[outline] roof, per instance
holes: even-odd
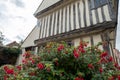
[[[35,46],[34,41],[35,40],[39,38],[39,28],[41,27],[35,26],[33,29],[26,38],[21,46],[23,48],[33,46]]]
[[[43,0],[41,4],[39,6],[34,14],[38,14],[36,13],[40,12],[45,9],[51,6],[60,1],[62,0]]]
[[[20,46],[19,43],[18,43],[15,41],[14,41],[10,43],[5,46],[11,47],[16,46]]]

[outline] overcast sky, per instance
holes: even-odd
[[[13,41],[17,41],[18,42],[25,39],[30,32],[34,27],[36,24],[36,19],[33,15],[36,10],[42,1],[43,0],[0,0],[0,31],[2,31],[2,32],[5,37],[4,36],[5,40],[4,42],[5,44]],[[116,45],[117,49],[119,49],[120,51],[120,22],[119,24],[120,20],[119,18],[118,23],[117,34]],[[119,9],[119,13],[120,15],[120,11]]]
[[[0,0],[0,31],[2,31],[2,32],[5,37],[4,36],[5,40],[4,43],[8,43],[14,41],[15,41],[19,42],[20,40],[24,40],[26,37],[34,27],[36,24],[36,19],[33,15],[36,10],[41,2],[43,0]]]

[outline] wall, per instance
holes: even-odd
[[[40,26],[40,39],[43,38],[56,35],[59,34],[71,31],[78,29],[81,29],[94,26],[95,25],[100,24],[107,22],[112,21],[111,12],[109,7],[108,4],[106,4],[94,9],[91,9],[91,7],[90,0],[75,0],[71,2],[68,2],[70,3],[65,2],[59,6],[55,7],[54,7],[53,8],[52,12],[49,13],[49,11],[44,13],[44,15],[39,18],[38,21],[40,23],[39,28]],[[53,9],[55,8],[57,9]]]
[[[35,27],[24,41],[22,45],[20,46],[23,48],[31,46],[32,46],[36,45],[34,44],[34,40],[38,39],[39,37],[39,30],[40,28],[36,26]]]

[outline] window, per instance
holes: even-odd
[[[25,50],[27,52],[29,52],[33,54],[35,53],[35,47],[33,46],[29,46],[31,47],[26,47]]]
[[[96,8],[100,6],[100,0],[94,0],[95,9]]]
[[[90,0],[91,8],[92,9],[97,8],[106,4],[107,4],[107,0]]]
[[[73,46],[75,44],[71,41],[66,41],[67,45],[69,46]]]
[[[98,0],[100,1],[100,5],[104,5],[107,4],[107,0]]]
[[[40,27],[40,21],[38,19],[37,24],[37,26]]]
[[[91,9],[95,8],[95,5],[94,0],[91,0],[90,5],[91,3]]]

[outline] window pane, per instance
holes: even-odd
[[[95,5],[94,0],[90,0],[90,3],[91,9],[95,8]]]
[[[107,4],[107,0],[90,0],[90,3],[91,9],[97,8],[106,4]]]
[[[95,0],[95,7],[99,7],[100,5],[100,0]]]
[[[103,5],[107,3],[107,0],[99,0],[101,5]]]

